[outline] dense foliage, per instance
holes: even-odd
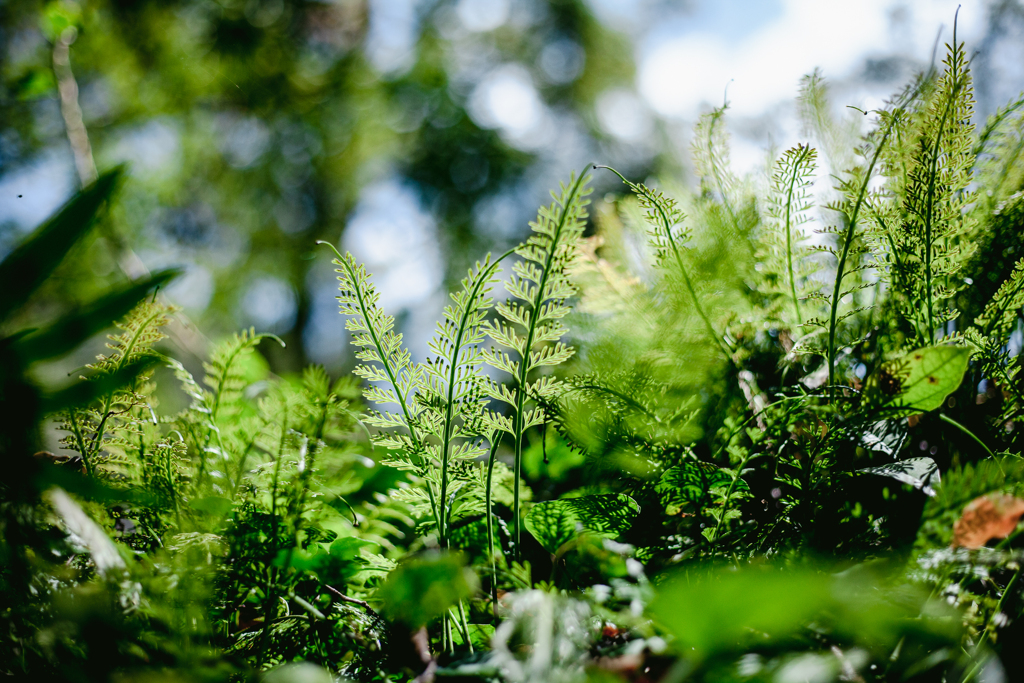
[[[166,272],[115,291],[38,329],[14,329],[21,308],[111,198],[118,174],[103,175],[0,263],[3,454],[10,465],[2,486],[2,669],[39,680],[244,680],[327,680],[330,675],[366,680],[893,681],[1017,680],[1022,670],[1013,645],[1020,629],[1021,412],[1024,407],[1019,361],[1023,286],[1024,99],[1010,104],[975,131],[970,66],[955,37],[940,72],[924,74],[873,115],[874,125],[854,151],[842,148],[848,125],[831,117],[826,86],[816,73],[805,79],[800,97],[811,139],[779,155],[764,178],[739,178],[729,170],[725,107],[705,115],[695,130],[696,192],[662,190],[624,179],[631,194],[592,205],[589,168],[560,187],[518,247],[471,267],[439,321],[426,362],[414,362],[392,315],[382,309],[369,272],[350,254],[334,251],[340,306],[360,363],[353,377],[334,381],[316,366],[295,377],[272,377],[259,351],[281,340],[248,329],[217,346],[198,378],[160,349],[176,312],[149,292],[174,275]],[[32,374],[37,362],[65,354],[113,319],[120,320],[106,352],[65,387],[47,386]],[[169,384],[189,397],[181,412],[161,410],[158,388]],[[56,428],[63,437],[57,454],[41,450],[43,431]],[[818,188],[818,144],[833,176],[830,189]]]

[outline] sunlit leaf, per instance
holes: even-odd
[[[865,405],[884,412],[887,417],[903,417],[922,412],[927,412],[940,407],[947,396],[958,388],[966,371],[971,352],[966,348],[949,346],[935,346],[915,350],[897,360],[886,363],[872,374],[868,380],[864,392]]]
[[[937,465],[933,459],[928,457],[917,457],[880,466],[865,468],[859,471],[892,478],[915,487],[930,496],[935,496],[935,488],[940,482],[940,474]]]
[[[565,543],[577,536],[583,530],[596,535],[615,538],[628,529],[639,512],[639,506],[632,498],[623,494],[598,494],[538,503],[532,506],[524,522],[526,528],[549,552],[554,553]]]
[[[700,505],[706,500],[711,489],[717,486],[728,486],[733,477],[726,471],[716,466],[687,459],[683,464],[670,468],[664,472],[655,489],[668,514],[675,515],[686,508]]]

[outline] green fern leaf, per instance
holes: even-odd
[[[545,356],[537,346],[550,344],[568,331],[560,321],[570,310],[565,301],[577,291],[568,274],[578,251],[578,245],[587,217],[589,174],[571,177],[568,185],[562,185],[552,204],[540,209],[537,220],[530,224],[533,234],[513,251],[521,258],[512,266],[512,277],[505,283],[512,300],[497,304],[495,309],[507,324],[495,322],[485,324],[484,329],[493,341],[511,348],[519,357],[518,363],[500,351],[489,351],[481,357],[489,365],[512,375],[514,386],[509,404],[513,412],[511,435],[514,441],[514,536],[517,557],[521,555],[519,502],[523,438],[530,425],[543,423],[545,416],[543,409],[528,412],[527,403],[537,398],[529,393],[529,375],[538,368],[561,363],[573,353],[571,347],[563,344]],[[489,426],[496,431],[507,430],[507,421],[489,419]],[[506,394],[491,387],[489,393],[503,401]]]
[[[802,326],[804,317],[801,304],[814,289],[809,279],[817,269],[807,260],[807,252],[801,245],[807,238],[800,227],[809,221],[808,211],[811,207],[810,187],[816,168],[816,151],[809,146],[799,145],[786,151],[776,163],[771,179],[768,212],[770,219],[764,238],[764,273],[765,279],[777,301],[785,301],[784,305],[777,303],[776,310],[783,320],[794,327]]]

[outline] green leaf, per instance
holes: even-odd
[[[935,496],[935,488],[940,482],[940,475],[937,463],[931,457],[916,457],[876,467],[869,467],[858,471],[892,478],[903,483],[909,484],[920,490],[929,496]]]
[[[553,554],[564,544],[579,535],[579,527],[594,535],[616,538],[628,529],[639,510],[638,504],[626,494],[599,494],[543,502],[532,506],[524,521],[525,527],[547,551]]]
[[[579,521],[572,509],[562,501],[547,501],[532,506],[524,521],[525,528],[549,553],[554,554],[560,546],[569,541],[577,535],[577,525]]]
[[[354,537],[342,537],[334,541],[329,548],[329,552],[331,556],[339,560],[349,562],[356,560],[360,555],[361,549],[365,547],[377,547],[377,544]]]
[[[117,169],[102,176],[93,184],[77,194],[55,215],[10,253],[0,264],[0,291],[4,295],[0,299],[0,320],[4,319],[23,304],[58,265],[78,239],[86,233],[91,226],[100,208],[110,197],[116,188],[122,172]]]
[[[601,495],[588,495],[575,498],[564,499],[565,503],[569,505],[585,528],[589,531],[611,537],[616,537],[628,530],[640,510],[639,505],[630,497],[624,494],[603,494]]]
[[[230,500],[222,497],[210,496],[191,501],[191,507],[195,510],[209,514],[216,517],[225,517],[234,507],[234,503]]]
[[[111,291],[87,305],[77,312],[62,318],[47,328],[21,338],[14,346],[14,351],[26,362],[59,356],[69,352],[94,334],[112,325],[113,321],[122,318],[153,289],[162,285],[180,274],[180,270],[165,270],[142,281]]]
[[[461,600],[471,597],[477,590],[477,580],[474,574],[463,566],[460,556],[448,554],[430,556],[405,562],[390,573],[384,583],[377,592],[376,597],[382,602],[385,615],[390,619],[402,622],[414,628],[425,625],[439,617]]]
[[[887,417],[903,417],[936,409],[941,406],[946,397],[958,388],[966,371],[971,353],[967,348],[948,346],[936,346],[917,349],[899,359],[883,364],[868,380],[864,393],[865,404],[869,407],[884,411]]]
[[[682,464],[665,471],[655,488],[668,515],[676,515],[685,507],[701,507],[709,502],[707,499],[712,488],[719,486],[728,486],[732,481],[732,474],[716,466],[688,459]]]
[[[836,575],[807,569],[783,570],[763,567],[723,571],[696,578],[692,573],[671,579],[662,586],[651,606],[657,621],[678,639],[678,646],[698,657],[744,651],[752,644],[761,647],[790,643],[794,637],[806,637],[811,631],[872,645],[884,650],[890,649],[905,636],[911,642],[921,638],[936,647],[943,642],[956,642],[958,627],[941,604],[928,602],[927,594],[907,586],[899,588],[900,600],[889,600],[868,566],[859,565]]]

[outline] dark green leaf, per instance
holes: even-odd
[[[78,239],[88,231],[101,207],[113,193],[121,176],[121,168],[102,175],[94,184],[75,195],[63,208],[9,254],[0,264],[0,291],[3,295],[0,299],[0,320],[4,319],[24,303],[58,265]]]
[[[73,314],[66,316],[47,328],[22,338],[14,346],[15,352],[27,363],[33,361],[62,355],[72,350],[95,333],[108,327],[126,314],[151,291],[180,274],[180,270],[165,270],[143,281],[131,284],[108,293]]]
[[[711,489],[720,486],[728,486],[733,479],[730,473],[712,464],[686,460],[680,465],[666,470],[656,486],[656,491],[669,516],[677,514],[684,508],[701,506],[707,502]]]
[[[98,397],[106,395],[132,382],[136,376],[156,364],[157,358],[147,357],[127,365],[118,371],[108,374],[97,375],[90,381],[80,381],[45,397],[41,403],[41,413],[50,414],[69,407],[84,405]]]
[[[624,494],[603,494],[601,495],[588,495],[575,498],[568,498],[561,501],[570,506],[586,530],[599,534],[615,537],[628,530],[633,520],[639,513],[639,505],[630,497]]]
[[[550,552],[554,553],[565,543],[577,536],[581,528],[593,534],[613,538],[617,537],[627,530],[639,511],[639,506],[632,498],[623,494],[600,494],[583,496],[539,503],[532,506],[524,521],[525,528]]]
[[[524,525],[527,531],[550,553],[554,554],[558,548],[576,536],[579,520],[571,508],[562,501],[548,501],[533,505],[524,520]]]

